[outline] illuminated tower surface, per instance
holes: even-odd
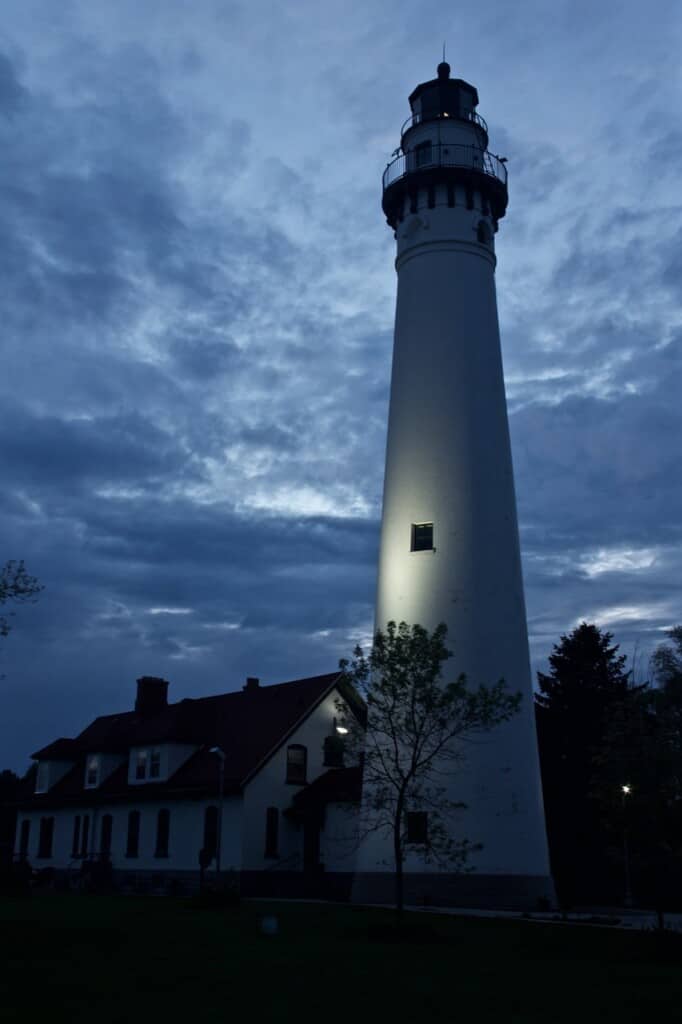
[[[466,82],[450,78],[450,65],[440,64],[437,78],[417,86],[409,98],[412,113],[403,127],[399,152],[383,176],[383,210],[396,238],[398,285],[376,613],[377,629],[391,620],[418,623],[430,629],[445,621],[453,657],[446,665],[446,675],[464,673],[472,684],[504,681],[524,697],[519,715],[467,748],[467,760],[447,780],[450,798],[468,804],[453,823],[453,834],[484,845],[471,861],[474,872],[458,876],[424,865],[422,858],[408,857],[406,900],[469,905],[535,906],[539,898],[553,900],[539,771],[512,464],[496,303],[494,237],[508,202],[506,162],[488,152],[488,127],[476,112],[477,90]],[[390,841],[375,833],[359,849],[354,899],[390,900]]]

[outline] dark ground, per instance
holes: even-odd
[[[44,1022],[52,1024],[118,1024],[155,1021],[207,1024],[228,1022],[237,1014],[248,1022],[273,1021],[358,1022],[465,1021],[530,1024],[652,1021],[678,1018],[682,1004],[682,939],[586,927],[407,914],[403,938],[397,942],[391,912],[320,904],[246,903],[235,909],[202,909],[190,901],[167,898],[33,893],[31,897],[0,900],[0,1020],[5,1024]],[[264,934],[262,921],[276,916],[277,934]]]

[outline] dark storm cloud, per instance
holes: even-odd
[[[680,279],[679,133],[670,120],[675,7],[662,3],[656,24],[635,6],[522,3],[513,9],[485,0],[473,25],[436,0],[419,9],[377,1],[341,17],[307,0],[293,8],[171,2],[54,5],[11,0],[0,50],[0,287],[2,291],[0,557],[22,557],[47,586],[38,604],[22,610],[2,651],[5,762],[20,765],[29,749],[81,727],[91,716],[131,705],[135,676],[150,672],[171,678],[175,697],[234,688],[247,673],[270,681],[329,669],[371,628],[394,300],[393,241],[379,210],[379,181],[416,83],[432,74],[439,50],[423,27],[447,37],[453,68],[478,85],[494,151],[509,157],[512,204],[497,238],[499,296],[533,654],[540,663],[556,638],[582,616],[600,617],[628,647],[651,645],[679,614],[680,532]],[[35,34],[49,12],[51,34]]]

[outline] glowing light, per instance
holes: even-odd
[[[336,732],[340,735],[344,735],[348,734],[349,729],[343,726],[337,725],[336,728]]]
[[[626,795],[630,794],[631,790],[631,786],[628,784],[622,784],[621,789],[622,793]]]

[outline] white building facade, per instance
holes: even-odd
[[[25,799],[18,814],[14,859],[74,884],[103,877],[103,866],[113,884],[143,891],[192,891],[201,881],[231,878],[248,894],[348,896],[353,865],[337,842],[336,826],[325,828],[340,814],[335,795],[348,772],[342,765],[342,742],[335,729],[339,703],[345,704],[350,691],[337,673],[265,687],[252,678],[241,692],[167,704],[167,682],[149,676],[139,680],[135,711],[98,719],[75,739],[59,739],[34,755],[37,765],[35,792]],[[320,797],[295,806],[298,795],[319,790]],[[356,770],[351,802],[359,797],[359,777]],[[363,714],[356,698],[352,703]]]
[[[475,109],[479,99],[473,85],[451,78],[449,65],[442,63],[436,79],[419,85],[410,96],[412,113],[402,130],[400,152],[384,173],[383,209],[396,237],[398,285],[375,628],[385,629],[387,621],[418,623],[430,630],[445,621],[454,657],[445,669],[455,676],[464,671],[470,683],[491,685],[503,677],[510,691],[523,694],[521,712],[466,752],[466,765],[447,782],[449,799],[468,804],[452,824],[453,834],[483,845],[471,862],[472,874],[451,876],[435,867],[429,872],[415,856],[407,863],[406,901],[487,905],[531,906],[554,897],[549,867],[537,749],[516,506],[495,291],[495,234],[508,202],[506,162],[488,153],[488,128]],[[354,896],[360,901],[390,898],[391,880],[386,869],[388,839],[376,834],[360,850]]]

